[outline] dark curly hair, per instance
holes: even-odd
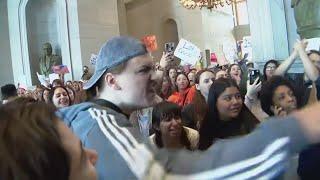
[[[301,105],[301,100],[299,97],[297,92],[291,82],[287,79],[281,76],[273,76],[272,78],[267,81],[263,83],[262,88],[260,92],[261,107],[268,115],[273,116],[274,114],[271,110],[271,106],[274,105],[272,99],[272,98],[277,87],[281,86],[282,85],[286,86],[292,90],[297,100],[297,104],[299,108]]]

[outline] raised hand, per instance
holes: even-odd
[[[254,81],[253,85],[252,83],[251,85],[249,80],[247,80],[247,96],[251,98],[254,97],[256,97],[258,93],[259,92],[260,92],[262,86],[262,82],[258,80],[260,79],[258,78]]]
[[[169,63],[173,61],[173,52],[163,52],[163,54],[160,60],[160,63],[159,64],[161,68],[166,68],[169,64]]]

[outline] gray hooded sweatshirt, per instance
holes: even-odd
[[[283,118],[273,118],[264,122],[251,133],[245,136],[237,138],[217,141],[208,150],[192,152],[184,150],[171,151],[163,149],[159,150],[154,149],[146,140],[144,140],[138,129],[132,126],[126,116],[118,109],[108,107],[104,107],[93,103],[84,103],[59,110],[57,114],[64,122],[80,139],[85,147],[95,149],[98,153],[98,160],[96,166],[99,178],[100,180],[109,179],[121,180],[134,179],[193,179],[197,180],[202,179],[270,179],[281,176],[287,166],[288,158],[299,151],[308,144],[308,143],[296,119],[291,116]]]

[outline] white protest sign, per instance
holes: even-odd
[[[198,62],[197,61],[201,59],[201,52],[199,48],[190,42],[184,39],[181,39],[175,50],[174,55],[175,56],[181,59],[184,63],[185,64],[189,64],[194,65]]]
[[[97,57],[97,55],[95,54],[91,54],[90,61],[90,62],[92,65],[96,65]]]
[[[50,85],[51,83],[52,85],[52,82],[56,79],[60,79],[59,74],[51,73],[53,74],[49,74]]]
[[[42,85],[46,87],[47,87],[49,83],[48,82],[46,77],[44,76],[46,75],[40,75],[38,72],[36,73],[39,81],[40,81],[41,85]]]
[[[307,39],[308,43],[307,48],[306,46],[306,51],[314,50],[319,51],[320,49],[320,38],[314,38],[310,39]]]

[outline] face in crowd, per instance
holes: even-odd
[[[264,74],[267,79],[266,80],[270,79],[274,74],[274,73],[278,66],[277,62],[274,60],[270,60],[265,64],[264,69]]]
[[[229,120],[238,116],[241,111],[243,102],[242,99],[239,89],[236,87],[227,87],[223,92],[218,98],[217,100],[217,104],[216,104],[220,119],[223,120]]]
[[[176,85],[179,91],[181,91],[186,90],[189,86],[189,80],[187,76],[185,74],[181,73],[176,77]]]
[[[43,100],[47,103],[49,103],[50,102],[49,97],[50,90],[48,89],[44,89],[43,94]]]
[[[196,89],[199,90],[203,97],[206,99],[208,98],[209,91],[210,87],[212,84],[215,78],[215,74],[213,72],[209,71],[205,71],[201,73],[199,77],[199,81],[197,85],[196,83]]]
[[[190,87],[191,86],[195,85],[195,74],[193,71],[188,74],[188,78],[190,83]]]
[[[169,76],[172,82],[174,82],[177,76],[177,70],[173,68],[169,69]]]
[[[232,65],[230,68],[230,72],[229,73],[232,78],[241,77],[242,73],[240,66],[236,64]]]
[[[66,86],[66,88],[68,92],[71,104],[73,104],[73,103],[75,99],[75,93],[72,87]]]
[[[34,92],[34,98],[37,100],[42,100],[44,89],[40,88],[37,87],[35,91]]]
[[[166,76],[164,76],[162,82],[161,92],[164,94],[167,94],[169,90],[171,84],[170,79]]]
[[[215,116],[218,116],[221,121],[228,121],[234,118],[238,117],[242,109],[243,101],[238,87],[234,79],[227,79],[221,78],[217,80],[215,80],[215,81],[211,86],[209,90],[208,101],[209,110],[209,114],[215,118],[218,118]]]
[[[26,91],[24,88],[18,88],[17,91],[17,93],[19,97],[23,97],[25,95]]]
[[[311,61],[315,66],[318,70],[319,72],[320,70],[320,52],[312,52],[308,54],[308,56]]]
[[[182,122],[181,117],[177,116],[171,116],[173,117],[164,118],[160,123],[160,129],[162,136],[165,136],[169,138],[180,138],[182,129]]]
[[[182,125],[181,112],[181,108],[176,104],[164,101],[154,106],[154,108],[152,114],[152,124],[153,128],[155,131],[155,142],[159,148],[167,146],[164,144],[164,140],[166,142],[174,142],[175,144],[175,148],[179,147],[180,146],[185,146],[188,148],[190,145]],[[166,147],[169,148],[171,147]]]
[[[286,114],[287,114],[297,109],[297,100],[292,89],[285,85],[279,85],[274,91],[272,98],[273,105],[272,108],[273,111],[278,108],[282,108],[280,109],[286,112]]]
[[[75,92],[79,92],[80,90],[79,84],[76,82],[72,82],[72,86]]]
[[[260,93],[261,106],[264,111],[271,116],[275,115],[276,116],[284,116],[293,111],[297,108],[299,104],[298,97],[290,81],[283,77],[279,76],[273,76],[267,81],[263,84]]]
[[[52,94],[51,100],[53,104],[56,108],[61,108],[69,106],[71,103],[70,98],[68,92],[65,88],[61,87],[57,87],[52,89],[53,95]]]
[[[216,74],[215,80],[216,79],[223,78],[228,78],[228,73],[224,70],[219,70]]]
[[[1,147],[6,147],[6,151],[0,153],[1,160],[0,167],[6,167],[6,169],[0,172],[0,177],[6,179],[31,179],[35,180],[48,179],[90,180],[97,180],[97,174],[94,166],[97,160],[97,153],[93,150],[83,148],[82,144],[78,138],[72,133],[70,129],[66,127],[62,121],[55,116],[55,108],[43,102],[37,102],[31,98],[19,98],[0,108],[0,114],[5,115],[0,117],[0,126],[6,128],[0,128],[1,137],[0,142]],[[8,163],[9,159],[12,163]]]
[[[118,74],[114,74],[106,77],[108,79],[109,77],[113,84],[109,85],[116,90],[117,97],[121,97],[121,102],[128,108],[133,109],[147,107],[155,104],[156,100],[156,89],[155,89],[158,78],[155,73],[154,66],[151,56],[148,54],[138,56],[127,61],[125,66],[122,72]]]

